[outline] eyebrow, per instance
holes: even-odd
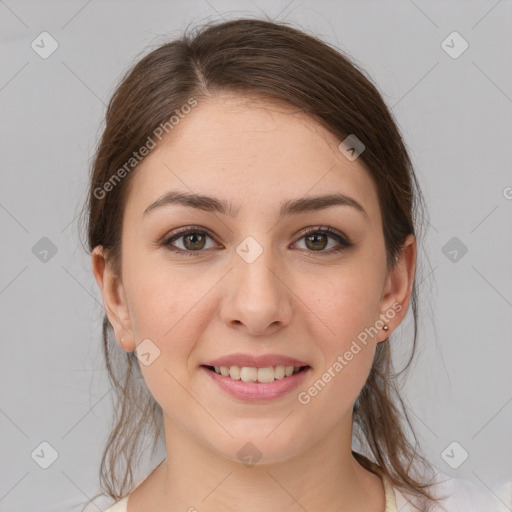
[[[215,212],[235,218],[239,212],[239,208],[234,208],[232,204],[226,201],[210,196],[200,194],[177,191],[169,191],[149,205],[144,211],[143,215],[145,216],[155,209],[170,205],[179,205],[193,208],[208,212]],[[368,221],[368,214],[358,201],[344,194],[336,193],[335,194],[319,195],[306,197],[284,201],[281,205],[279,215],[279,220],[288,215],[295,215],[307,212],[320,210],[335,206],[349,206],[354,208],[365,216]]]

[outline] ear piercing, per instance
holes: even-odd
[[[389,325],[385,324],[383,327],[384,332],[385,331],[388,331],[389,329]]]

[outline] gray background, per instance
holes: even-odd
[[[423,450],[441,472],[486,486],[512,511],[512,264],[512,80],[512,6],[510,1],[293,1],[289,2],[236,1],[32,1],[0,0],[0,85],[2,178],[0,205],[2,248],[0,255],[0,297],[2,341],[0,426],[1,430],[0,511],[76,511],[98,491],[98,465],[109,425],[111,400],[100,350],[102,301],[91,271],[90,260],[78,240],[76,216],[83,202],[89,167],[107,102],[119,77],[141,52],[179,34],[188,23],[246,15],[263,16],[294,22],[350,54],[374,79],[397,120],[410,151],[428,203],[430,223],[420,257],[420,291],[423,295],[419,355],[404,385],[404,394]],[[56,51],[44,60],[30,45],[45,30],[59,43]],[[410,322],[405,321],[392,343],[397,355],[404,353],[410,336]],[[470,46],[455,59],[445,51],[447,43],[456,52],[463,42],[444,39],[456,30]],[[139,467],[137,475],[140,479],[163,457],[163,453]],[[47,470],[39,466],[52,455],[42,442],[48,442],[59,455]],[[44,256],[45,238],[50,239],[58,252]],[[461,465],[464,449],[470,455]]]

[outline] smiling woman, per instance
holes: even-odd
[[[93,165],[86,208],[88,241],[94,274],[104,298],[103,343],[107,369],[118,396],[119,410],[102,459],[101,480],[105,491],[117,502],[108,511],[202,510],[259,510],[311,510],[357,512],[430,510],[443,500],[429,464],[406,435],[407,412],[403,407],[392,372],[390,338],[411,307],[414,320],[418,317],[415,278],[418,227],[421,221],[421,195],[403,140],[377,89],[348,58],[321,41],[283,23],[242,19],[209,25],[149,53],[126,74],[107,108],[106,125]],[[166,458],[136,486],[133,481],[133,462],[144,436],[165,442]],[[158,132],[159,141],[107,191],[106,184]],[[362,445],[359,452],[352,448],[354,437]],[[410,345],[414,354],[416,324]]]

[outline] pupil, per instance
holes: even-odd
[[[325,240],[325,235],[323,234],[315,234],[307,237],[308,242],[309,241],[318,242],[318,238],[320,237],[324,237],[324,244],[319,245],[321,246],[316,245],[316,248],[320,248],[321,249],[325,248],[326,245]],[[313,249],[315,247],[314,245]]]
[[[194,243],[194,238],[199,238],[199,240],[203,239],[203,244],[204,242],[204,237],[195,233],[191,234],[189,234],[186,238],[185,236],[186,241],[188,241],[192,240],[192,246],[193,249],[202,248],[202,247],[201,243],[198,248],[196,245],[197,243],[197,239]]]

